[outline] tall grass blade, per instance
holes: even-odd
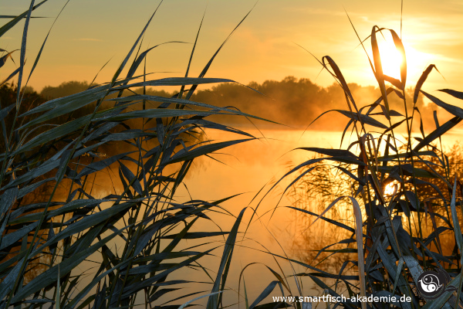
[[[390,32],[391,34],[396,48],[402,56],[402,61],[400,65],[401,83],[401,87],[399,87],[400,89],[404,91],[406,86],[407,74],[407,65],[405,49],[403,45],[403,43],[401,39],[394,30],[391,29]]]
[[[433,68],[437,70],[437,67],[433,64],[431,64],[425,69],[419,79],[415,87],[414,95],[413,100],[416,105],[419,93],[420,92],[423,85]]]
[[[462,118],[456,116],[437,128],[418,143],[418,144],[412,151],[417,152],[427,145],[430,145],[431,142],[445,134],[448,131],[454,127],[459,123],[461,122]]]
[[[24,27],[21,45],[20,64],[17,86],[17,92],[16,107],[18,111],[21,104],[20,98],[21,88],[22,77],[24,68],[25,60],[26,49],[27,41],[27,37],[30,19],[31,14],[33,9],[35,0],[31,0],[31,1],[28,13],[27,13]]]
[[[114,84],[117,79],[131,56],[136,47],[143,36],[145,32],[152,20],[159,8],[163,1],[163,0],[160,1],[160,2],[153,13],[148,21],[129,52],[115,73],[112,79],[111,84]]]
[[[245,297],[245,308],[248,309],[249,309],[249,303],[248,299],[247,290],[245,282],[245,280],[243,277],[243,286]]]
[[[1,27],[0,28],[0,37],[1,37],[12,28],[20,21],[28,15],[29,11],[30,10],[28,10],[17,16],[15,16],[15,18],[7,23]],[[32,10],[34,10],[40,6],[44,3],[48,1],[49,0],[43,0],[43,1],[36,5],[32,7]]]
[[[59,12],[53,23],[48,32],[44,40],[33,64],[32,68],[30,72],[27,80],[25,84],[27,86],[30,79],[39,61],[44,48],[52,29],[59,17],[64,10],[65,8],[68,4],[70,0],[67,0],[67,1]]]
[[[8,58],[13,59],[12,56],[12,54],[16,51],[18,50],[14,50],[14,51],[9,52],[5,55],[0,58],[0,68],[3,67],[8,59]]]
[[[384,80],[384,76],[383,72],[381,59],[376,34],[377,33],[376,29],[380,30],[378,26],[373,26],[371,33],[371,40],[372,50],[374,65],[374,73],[378,83],[385,104],[386,110],[386,118],[390,120],[390,115],[389,113],[390,109],[387,97]]]
[[[16,75],[19,73],[20,68],[18,68],[10,74],[7,78],[0,83],[0,87],[1,86],[5,84]]]
[[[248,308],[253,309],[273,291],[277,284],[281,284],[280,283],[279,281],[272,281],[262,292],[251,305],[251,306]]]
[[[57,309],[61,309],[61,286],[60,282],[61,278],[60,269],[60,265],[58,265],[58,269],[57,284],[56,291],[55,308]]]
[[[457,180],[457,176],[455,176],[455,177],[452,194],[450,206],[451,207],[451,211],[453,223],[454,232],[456,240],[456,243],[460,251],[461,261],[462,263],[463,261],[463,255],[461,252],[463,252],[463,235],[462,235],[460,226],[457,213],[456,210],[456,196]]]
[[[246,208],[241,210],[241,211],[234,224],[226,241],[220,263],[216,278],[207,303],[207,309],[214,309],[218,308],[219,304],[219,297],[218,293],[224,291],[226,281],[235,245],[236,238],[238,233],[238,229],[240,224]]]
[[[62,277],[63,276],[69,273],[79,264],[85,259],[100,248],[106,243],[115,237],[118,234],[114,233],[108,236],[86,249],[81,251],[71,258],[65,260],[56,266],[53,267],[46,271],[42,274],[35,278],[18,292],[14,296],[11,301],[12,305],[19,302],[47,286],[52,283],[55,282],[58,275],[59,269]]]
[[[456,98],[461,99],[463,100],[463,92],[461,92],[449,89],[440,89],[439,91],[446,93]]]
[[[421,91],[424,95],[434,103],[447,111],[455,116],[457,116],[461,118],[463,118],[463,109],[453,105],[448,104],[433,96],[423,91]]]
[[[251,9],[235,27],[230,33],[224,41],[219,47],[208,62],[199,75],[199,79],[200,78],[204,77],[212,64],[214,60],[223,47],[232,35],[239,27],[242,24],[252,11],[257,3],[251,8]],[[186,97],[186,99],[190,99],[196,89],[198,85],[197,84],[193,84],[188,93]],[[198,31],[198,36],[199,34],[199,29]]]
[[[214,292],[197,297],[185,303],[178,307],[178,309],[183,309],[190,305],[192,303],[200,299],[207,297],[209,297],[217,295],[223,292],[224,291],[216,291],[218,292]]]

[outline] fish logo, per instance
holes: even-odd
[[[438,268],[437,272],[433,271],[425,271],[418,277],[417,284],[417,288],[421,296],[426,299],[433,299],[437,298],[442,295],[446,291],[456,291],[456,288],[452,286],[447,286],[451,280],[450,277],[446,271],[439,269]]]
[[[433,274],[426,274],[422,279],[418,281],[420,284],[422,290],[427,293],[432,293],[437,291],[443,287],[439,280],[437,276]]]

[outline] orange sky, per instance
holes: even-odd
[[[367,1],[316,0],[260,0],[249,17],[236,32],[216,59],[207,76],[228,78],[244,83],[269,79],[279,80],[288,75],[308,78],[323,86],[332,85],[333,79],[325,71],[318,76],[321,66],[295,43],[302,45],[318,57],[329,55],[338,63],[349,82],[356,82],[363,85],[375,84],[367,59],[344,12],[344,7],[350,15],[361,37],[367,37],[374,25],[400,30],[400,1],[371,0]],[[38,67],[29,84],[38,90],[47,85],[56,85],[69,80],[90,81],[105,62],[113,58],[100,75],[97,82],[108,81],[142,29],[159,2],[152,0],[71,0],[53,29]],[[190,75],[197,75],[216,49],[240,20],[254,6],[254,1],[244,0],[165,0],[146,34],[143,46],[146,48],[163,42],[175,40],[187,42],[191,44],[172,44],[161,46],[151,52],[147,62],[148,71],[158,72],[154,78],[183,75],[200,20],[207,7],[206,15]],[[414,85],[419,76],[428,64],[435,63],[446,80],[437,73],[432,73],[424,89],[431,91],[442,88],[451,88],[462,91],[463,69],[463,0],[404,0],[403,35],[409,63],[408,87]],[[34,16],[44,16],[49,18],[32,20],[28,44],[27,68],[29,69],[48,30],[65,1],[61,0],[50,0],[34,12]],[[15,28],[0,39],[0,48],[11,50],[20,48],[20,39],[24,23],[20,22]],[[30,2],[25,0],[2,0],[0,4],[0,14],[14,15],[26,11]],[[10,60],[0,71],[0,81],[16,68]],[[18,51],[14,56],[15,60],[20,60]],[[2,24],[8,19],[0,19]]]

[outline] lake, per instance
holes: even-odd
[[[224,292],[224,304],[233,305],[238,299],[238,285],[241,272],[245,269],[243,274],[250,304],[256,299],[269,283],[277,279],[268,268],[286,276],[293,295],[301,295],[296,288],[299,284],[303,296],[321,295],[322,291],[307,277],[302,277],[297,284],[291,275],[307,271],[306,267],[272,256],[268,252],[302,261],[315,266],[311,259],[320,248],[348,237],[343,231],[320,219],[311,226],[312,218],[284,206],[300,206],[301,201],[297,201],[294,196],[282,195],[286,187],[295,176],[290,176],[269,192],[270,188],[287,172],[293,167],[314,156],[314,153],[301,150],[292,150],[299,147],[312,147],[335,148],[339,147],[342,133],[330,131],[314,131],[244,128],[246,132],[260,138],[224,149],[213,155],[216,160],[204,157],[195,161],[182,187],[178,191],[175,199],[179,202],[198,200],[214,201],[241,193],[221,205],[236,217],[244,207],[249,207],[240,226],[240,233],[235,249],[227,282],[228,291]],[[182,294],[204,291],[198,294],[175,302],[177,304],[210,292],[213,283],[200,266],[172,274],[169,279],[185,279],[204,283],[187,285],[188,289],[182,289]],[[210,232],[229,231],[235,222],[235,217],[217,213],[209,213],[210,221],[203,219],[198,220],[191,231],[206,231]],[[202,251],[218,246],[213,252],[214,256],[206,256],[200,260],[201,265],[214,279],[218,268],[226,237],[216,236],[216,241],[197,248]],[[351,206],[341,205],[327,213],[328,218],[336,210],[336,219],[341,219],[346,224],[354,226]],[[211,130],[206,132],[209,139],[219,142],[232,139],[242,139],[238,135]],[[344,260],[338,257],[316,266],[333,271],[337,271]],[[445,136],[444,143],[448,147],[458,141],[462,131],[454,130]],[[302,199],[305,207],[312,208],[313,212],[321,213],[319,200]],[[203,243],[204,239],[183,241],[178,249],[183,249]],[[158,299],[157,305],[181,295],[170,293]],[[78,268],[83,272],[96,265],[85,261]],[[244,236],[253,211],[258,205],[257,213]],[[282,294],[277,286],[267,299]],[[241,281],[240,299],[244,303],[243,281]],[[140,292],[139,302],[143,308],[144,299]],[[203,305],[207,302],[207,297],[196,302]],[[101,189],[103,195],[111,193]],[[90,280],[91,276],[87,276],[84,281]],[[350,259],[356,259],[355,255],[351,255]],[[103,180],[95,182],[104,184]],[[124,247],[118,243],[117,248]]]
[[[282,194],[287,185],[296,176],[291,176],[276,187],[262,200],[263,195],[291,168],[313,156],[315,153],[294,149],[300,147],[312,147],[335,148],[339,147],[342,133],[329,131],[269,130],[245,129],[250,133],[261,139],[236,145],[223,150],[220,154],[214,155],[221,163],[208,158],[202,158],[196,162],[190,174],[185,181],[188,191],[184,188],[178,194],[179,200],[200,199],[209,201],[218,200],[239,193],[243,194],[225,203],[225,207],[236,216],[246,206],[254,208],[261,202],[258,209],[259,219],[254,219],[243,241],[234,253],[232,267],[227,282],[229,288],[237,290],[240,273],[245,266],[251,263],[258,263],[247,268],[244,273],[249,300],[251,303],[271,281],[276,279],[264,264],[279,272],[281,267],[286,276],[307,270],[298,264],[291,265],[282,259],[277,259],[282,265],[278,266],[272,255],[261,252],[266,251],[296,259],[307,256],[306,251],[318,249],[345,238],[346,234],[340,229],[320,220],[308,229],[306,216],[283,206],[295,205],[295,199]],[[230,230],[234,222],[233,217],[215,214],[210,217],[224,230]],[[317,295],[321,292],[307,276],[301,283],[304,296]],[[445,147],[449,147],[459,140],[463,131],[455,130],[448,133],[443,140]],[[341,216],[346,224],[354,226],[351,207],[344,207],[338,211],[337,217]],[[219,257],[206,259],[208,268],[215,274],[223,249],[217,249],[215,253]],[[214,141],[228,140],[241,137],[210,131],[207,136]],[[199,230],[219,231],[216,225],[203,220],[195,227]],[[236,292],[230,291],[223,296],[227,304],[232,304],[237,298]],[[239,230],[244,231],[253,212],[249,208]],[[293,294],[298,295],[294,279],[288,278]],[[193,271],[192,274],[184,274],[188,278],[199,276],[200,271]],[[282,295],[277,287],[271,295]],[[332,263],[343,263],[338,259],[333,259]],[[323,267],[330,267],[329,260]],[[343,149],[348,145],[345,140]],[[331,266],[339,268],[340,264]],[[206,285],[204,290],[211,289]],[[243,289],[240,298],[243,300]],[[255,196],[263,188],[261,194]]]

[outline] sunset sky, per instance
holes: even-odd
[[[348,81],[365,85],[376,84],[364,53],[343,9],[348,12],[362,39],[369,35],[373,25],[390,28],[400,32],[401,1],[281,0],[260,0],[243,24],[233,35],[213,64],[207,76],[229,78],[246,84],[251,81],[261,82],[267,79],[279,80],[289,75],[308,78],[323,86],[331,85],[334,79],[325,72],[319,74],[321,67],[315,59],[297,45],[301,45],[319,58],[329,54],[340,66]],[[159,2],[152,0],[71,0],[53,29],[38,67],[29,84],[39,91],[46,85],[57,85],[67,80],[90,81],[105,62],[112,59],[99,76],[97,82],[108,81],[130,48]],[[183,75],[202,15],[206,14],[191,72],[192,77],[197,75],[217,48],[242,18],[254,5],[255,1],[243,0],[165,0],[154,18],[144,39],[143,48],[169,41],[185,41],[189,44],[168,44],[151,51],[147,64],[148,71],[157,73],[154,78]],[[463,0],[404,0],[403,35],[408,59],[409,73],[408,86],[414,85],[427,64],[436,64],[445,80],[437,73],[432,73],[424,89],[431,91],[442,88],[451,88],[462,91],[463,69]],[[27,68],[30,69],[41,44],[60,9],[65,4],[65,0],[50,0],[32,14],[48,18],[32,19],[27,49]],[[0,39],[0,48],[11,50],[20,48],[21,33],[24,23],[22,22]],[[0,14],[15,15],[28,9],[29,0],[1,0],[0,5]],[[1,81],[15,69],[15,64],[10,61],[0,70]],[[17,64],[19,60],[19,51],[13,56]],[[2,24],[8,19],[0,19]]]

